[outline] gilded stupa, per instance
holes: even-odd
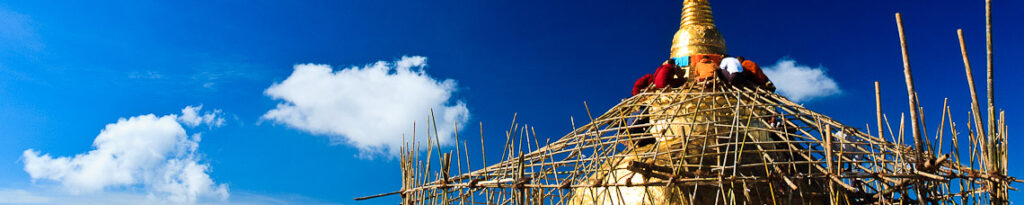
[[[527,127],[513,121],[506,133],[504,147],[487,148],[480,151],[501,152],[502,159],[469,160],[471,151],[465,145],[442,151],[433,144],[411,144],[403,149],[401,158],[402,182],[398,191],[360,199],[396,194],[401,195],[401,204],[555,204],[578,205],[607,204],[951,204],[985,203],[1006,204],[1009,184],[1020,181],[1006,175],[1006,127],[1003,115],[987,131],[981,126],[977,101],[973,112],[975,121],[967,124],[967,131],[953,123],[948,107],[944,107],[941,127],[932,139],[917,132],[926,128],[918,124],[916,112],[912,112],[912,124],[893,126],[881,112],[880,99],[876,99],[877,121],[873,129],[845,125],[825,115],[808,109],[768,90],[758,87],[731,86],[717,79],[689,80],[681,86],[658,89],[650,87],[626,99],[600,115],[587,114],[590,119],[571,119],[573,130],[560,138],[542,141]],[[724,56],[727,51],[724,38],[715,25],[708,0],[684,0],[680,28],[675,34],[669,58],[677,59],[681,70],[689,70],[697,62],[679,63],[697,56]],[[915,143],[904,142],[904,130],[913,130]],[[472,163],[481,161],[487,166],[471,167]],[[960,146],[971,147],[969,152],[962,152]],[[414,147],[428,147],[426,154]],[[911,97],[911,104],[916,110],[916,99]],[[912,85],[908,66],[908,85]]]
[[[689,56],[697,54],[712,54],[725,55],[727,50],[724,39],[715,25],[709,2],[705,0],[695,0],[693,1],[685,1],[683,7],[679,30],[674,35],[671,48],[671,58],[676,58]]]

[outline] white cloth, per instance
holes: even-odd
[[[851,154],[848,152],[862,152],[856,143],[862,143],[861,139],[853,135],[848,135],[843,132],[839,131],[833,134],[833,138],[837,139],[841,139],[844,141],[837,142],[834,140],[832,141],[833,145],[832,149],[836,152],[842,151],[848,153],[843,155],[852,159],[859,160],[866,157],[862,154]]]
[[[737,58],[733,57],[725,57],[727,58],[723,58],[720,64],[720,69],[724,69],[730,73],[737,73],[742,72],[742,65],[740,61]]]

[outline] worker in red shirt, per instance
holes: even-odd
[[[645,89],[651,84],[652,84],[654,76],[650,74],[645,74],[645,75],[638,79],[634,84],[632,91],[632,95],[636,95],[640,93]]]
[[[674,59],[669,59],[664,62],[658,67],[653,75],[647,74],[638,79],[634,84],[632,91],[632,95],[637,95],[654,83],[654,88],[661,89],[668,87],[678,87],[685,83],[684,73],[676,63]]]
[[[654,76],[654,80],[655,88],[660,89],[667,87],[676,87],[681,86],[684,81],[681,76],[677,78],[677,74],[680,73],[680,69],[672,58],[664,62],[661,66],[656,69]]]

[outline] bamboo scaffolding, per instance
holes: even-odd
[[[416,140],[415,125],[411,139],[400,148],[401,185],[400,190],[356,199],[360,200],[400,194],[402,204],[558,204],[571,205],[626,204],[931,204],[1008,203],[1007,190],[1016,190],[1009,185],[1023,181],[1007,175],[1007,144],[1005,111],[995,117],[991,72],[991,18],[987,16],[988,42],[988,126],[984,126],[962,30],[957,31],[972,103],[968,113],[967,132],[959,132],[948,98],[944,99],[934,136],[929,136],[924,109],[919,104],[912,76],[901,14],[896,13],[896,20],[900,39],[909,108],[909,127],[902,113],[897,132],[882,109],[880,84],[875,81],[876,133],[872,134],[846,125],[760,87],[730,86],[717,79],[687,83],[679,87],[658,89],[648,88],[641,93],[623,100],[605,112],[595,116],[585,101],[588,123],[577,126],[574,117],[569,117],[570,133],[554,138],[538,135],[534,127],[517,121],[519,114],[514,114],[497,162],[487,163],[483,123],[479,123],[481,148],[478,162],[471,155],[467,144],[456,133],[454,149],[442,146],[433,113],[427,119],[426,146]],[[907,128],[913,143],[904,143]],[[991,8],[987,1],[987,15]]]
[[[747,88],[722,87],[713,92],[697,94],[683,88],[661,91],[651,91],[628,99],[565,136],[541,145],[533,127],[512,124],[506,134],[506,147],[503,161],[468,172],[461,172],[463,156],[456,159],[457,166],[451,166],[451,153],[442,154],[436,165],[411,162],[418,158],[414,147],[403,147],[403,173],[423,173],[406,177],[420,183],[404,184],[402,190],[372,197],[401,194],[406,204],[465,204],[490,203],[533,204],[540,203],[563,204],[580,204],[581,200],[572,201],[581,190],[593,190],[589,200],[604,201],[623,198],[623,193],[641,186],[644,193],[651,193],[652,187],[668,187],[691,194],[677,196],[683,201],[700,202],[703,193],[713,193],[715,203],[768,200],[781,204],[809,202],[826,198],[836,203],[914,202],[923,203],[927,201],[959,202],[979,200],[984,192],[966,192],[965,186],[988,189],[994,185],[1003,187],[1015,179],[958,163],[957,133],[948,108],[944,105],[940,127],[950,120],[951,143],[943,143],[944,130],[937,130],[935,147],[950,144],[952,154],[940,154],[943,149],[934,149],[935,155],[918,155],[920,149],[887,140],[858,131],[793,103],[778,95]],[[666,98],[667,107],[681,107],[685,104],[715,99],[733,99],[738,103],[706,104],[710,106],[688,111],[655,112],[639,115],[629,111],[648,106],[651,98]],[[656,119],[683,116],[713,116],[717,113],[731,113],[730,118],[696,122],[673,121],[664,123],[630,124],[625,122],[638,117]],[[702,149],[664,142],[637,147],[632,143],[640,139],[701,139]],[[698,133],[642,132],[634,133],[629,130],[652,129],[656,127],[681,127],[700,128],[710,132]],[[471,161],[464,145],[454,149],[456,156],[464,155],[467,169]],[[427,160],[435,151],[444,153],[433,140],[428,140]],[[412,170],[411,164],[441,168],[433,172]],[[982,159],[985,153],[972,151],[972,159]],[[784,122],[774,127],[766,127],[769,120]],[[971,147],[980,147],[982,140],[972,140]],[[646,159],[656,164],[623,159]],[[755,194],[738,190],[762,189]],[[757,137],[768,133],[775,138]],[[427,139],[438,139],[436,133]],[[616,180],[625,177],[638,180]],[[654,201],[650,195],[646,201]]]

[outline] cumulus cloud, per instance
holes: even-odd
[[[100,192],[107,188],[126,187],[140,187],[147,191],[151,197],[176,203],[192,203],[201,197],[211,197],[224,199],[228,197],[228,185],[214,183],[209,175],[210,169],[208,164],[200,163],[197,149],[201,139],[200,134],[188,135],[181,123],[194,127],[202,123],[223,123],[222,119],[213,112],[207,112],[199,116],[201,106],[184,108],[181,118],[174,114],[159,116],[150,114],[118,119],[116,123],[108,124],[93,141],[93,150],[70,157],[53,157],[32,149],[24,150],[22,158],[25,165],[24,169],[33,180],[42,179],[56,181],[73,194]]]
[[[821,66],[813,67],[798,64],[795,60],[785,58],[778,60],[775,65],[765,67],[764,72],[770,78],[777,88],[777,91],[782,95],[795,102],[805,102],[821,98],[838,94],[842,92],[834,80],[826,74],[827,69]]]
[[[286,79],[269,87],[264,93],[270,97],[282,101],[273,109],[264,114],[261,118],[311,133],[330,136],[332,143],[347,143],[359,148],[363,154],[382,153],[396,156],[401,145],[403,134],[411,135],[414,120],[422,127],[432,108],[435,113],[439,141],[443,144],[451,143],[455,123],[462,124],[468,120],[469,112],[465,103],[452,97],[456,89],[456,81],[449,79],[439,80],[431,77],[425,71],[427,57],[413,56],[390,62],[380,61],[362,66],[355,66],[334,71],[329,65],[315,64],[305,64],[295,65],[293,73]],[[425,136],[424,128],[419,128],[419,136]]]
[[[188,106],[182,110],[182,115],[178,117],[178,120],[190,127],[195,127],[201,124],[206,124],[212,127],[219,127],[223,125],[225,121],[224,118],[220,117],[222,110],[216,110],[200,115],[199,112],[204,106],[200,105],[198,106]]]

